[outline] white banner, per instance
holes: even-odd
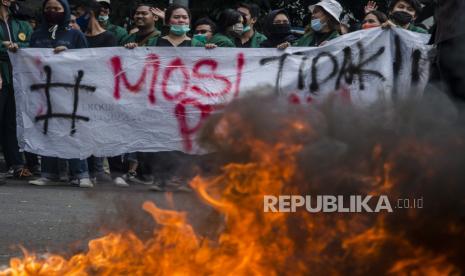
[[[375,29],[349,34],[329,42],[322,48],[290,48],[285,52],[274,49],[242,49],[220,48],[209,50],[198,48],[167,48],[143,47],[133,50],[121,48],[108,48],[69,50],[59,54],[53,54],[51,49],[21,49],[15,54],[10,54],[14,72],[14,82],[17,105],[18,138],[22,149],[42,155],[66,158],[84,158],[90,156],[112,156],[124,153],[140,151],[153,152],[171,150],[196,152],[195,137],[204,120],[235,98],[241,97],[256,86],[272,86],[276,92],[288,97],[294,104],[311,104],[326,97],[331,93],[338,93],[347,100],[360,105],[368,104],[382,97],[389,99],[406,92],[421,91],[427,82],[429,71],[428,53],[431,47],[425,46],[428,36],[397,29],[390,31]]]

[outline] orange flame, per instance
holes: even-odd
[[[161,227],[154,231],[150,239],[143,241],[132,232],[112,233],[90,242],[88,251],[65,260],[63,256],[49,254],[41,256],[25,253],[22,259],[15,258],[10,261],[10,266],[0,274],[12,276],[27,275],[177,275],[343,275],[341,268],[343,264],[352,274],[364,275],[364,270],[354,271],[350,268],[369,266],[370,260],[378,258],[389,243],[394,244],[397,250],[406,251],[404,258],[388,262],[386,270],[390,275],[453,275],[455,268],[443,257],[414,246],[400,235],[392,236],[385,228],[384,216],[380,215],[373,220],[358,215],[342,217],[324,214],[292,213],[263,213],[263,195],[278,195],[287,192],[299,192],[290,185],[297,177],[296,158],[303,145],[278,142],[271,144],[248,137],[243,142],[250,143],[251,157],[249,163],[232,163],[225,166],[219,176],[208,178],[197,177],[190,183],[196,193],[207,203],[224,216],[224,226],[218,238],[213,240],[200,237],[186,219],[186,213],[160,209],[153,202],[144,202],[143,207]],[[371,181],[379,184],[372,194],[390,191],[393,185],[393,165],[382,160],[383,148],[378,144],[373,150],[373,162],[380,163]],[[295,132],[314,135],[312,128],[303,122],[294,122],[283,136],[291,136]],[[232,114],[217,125],[216,133],[227,140],[230,125],[238,119]],[[299,223],[288,222],[297,219]],[[302,237],[297,233],[306,233]]]

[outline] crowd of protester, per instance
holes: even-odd
[[[163,10],[145,3],[137,5],[133,17],[133,24],[125,28],[113,24],[110,20],[112,9],[111,0],[95,0],[71,8],[67,0],[44,0],[42,7],[42,19],[32,19],[28,22],[17,19],[11,9],[16,1],[8,0],[1,0],[0,15],[0,36],[2,43],[0,50],[1,73],[0,112],[0,121],[1,145],[9,177],[31,180],[30,184],[41,186],[66,181],[77,187],[93,187],[98,181],[112,181],[119,186],[127,186],[133,183],[151,184],[151,189],[162,192],[168,183],[175,183],[178,190],[187,190],[184,179],[190,176],[180,173],[184,161],[190,157],[180,152],[142,153],[129,153],[122,156],[105,158],[91,157],[85,160],[73,159],[66,160],[53,157],[39,157],[33,154],[20,152],[16,135],[16,114],[10,63],[7,51],[14,52],[21,47],[52,48],[58,54],[69,49],[122,46],[128,49],[144,46],[167,47],[205,47],[212,50],[217,47],[259,48],[318,47],[333,39],[350,32],[378,27],[387,28],[401,28],[414,32],[429,33],[424,27],[415,24],[415,20],[421,12],[422,6],[418,0],[392,0],[386,14],[379,10],[375,2],[369,1],[365,8],[364,18],[345,20],[343,8],[337,0],[324,0],[307,8],[311,19],[302,35],[293,31],[289,14],[283,9],[270,11],[266,14],[262,14],[258,6],[250,3],[240,3],[235,7],[225,9],[217,16],[199,18],[194,22],[189,8],[174,4]]]

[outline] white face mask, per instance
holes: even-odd
[[[233,32],[239,35],[242,35],[244,27],[242,23],[236,23],[236,24],[232,26],[232,32]]]
[[[103,16],[101,15],[99,16],[98,17],[98,21],[101,22],[105,22],[109,20],[109,16],[107,15]]]

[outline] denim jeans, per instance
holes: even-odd
[[[64,160],[59,158],[53,157],[42,157],[42,162],[41,166],[42,176],[51,179],[58,179],[60,175],[60,161]],[[87,160],[69,159],[65,161],[69,162],[68,163],[70,179],[78,179],[89,178],[89,174]]]
[[[90,156],[92,157],[87,158],[89,173],[91,176],[92,177],[96,177],[96,176],[104,173],[104,165],[103,167],[104,158],[102,157],[98,157]]]

